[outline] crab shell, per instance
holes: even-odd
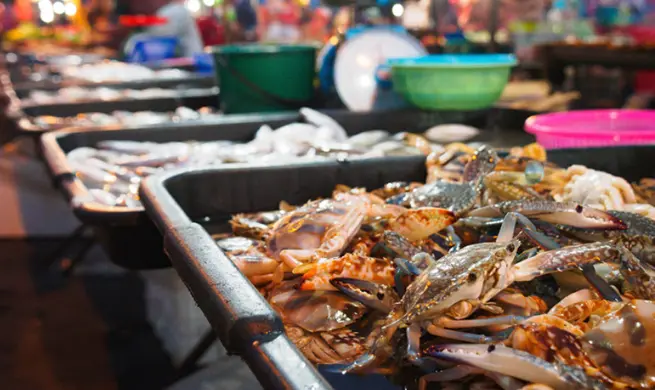
[[[513,240],[508,243],[483,243],[471,245],[444,257],[439,261],[432,264],[424,271],[408,286],[407,290],[400,303],[404,311],[403,319],[406,324],[418,320],[431,318],[444,312],[458,302],[465,300],[479,300],[485,302],[494,297],[500,290],[504,289],[507,282],[506,278],[519,246],[519,241]]]
[[[319,262],[312,264],[310,269],[303,274],[303,282],[300,287],[303,290],[337,290],[330,282],[334,278],[342,277],[359,279],[387,285],[393,285],[395,269],[389,261],[372,257],[360,256],[348,253],[341,257],[337,258],[319,260]]]
[[[349,363],[365,352],[365,339],[359,336],[354,332],[347,328],[341,328],[327,332],[309,332],[301,328],[289,325],[285,325],[285,330],[288,336],[300,351],[314,364],[340,364]]]
[[[621,309],[606,317],[595,327],[583,336],[583,347],[586,353],[597,365],[603,373],[615,379],[637,388],[655,388],[655,324],[655,302],[643,300],[633,300]]]

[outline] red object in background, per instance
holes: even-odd
[[[145,27],[149,26],[166,24],[169,20],[167,18],[151,15],[124,15],[119,17],[119,22],[122,26],[131,27]]]
[[[224,26],[219,23],[214,17],[210,16],[205,16],[197,18],[197,25],[202,39],[205,46],[220,45],[225,44],[226,41],[225,36],[225,31]]]
[[[635,25],[623,27],[621,31],[630,36],[639,44],[646,44],[651,45],[655,44],[655,27]],[[655,71],[638,71],[635,75],[635,90],[638,92],[646,92],[655,93]]]

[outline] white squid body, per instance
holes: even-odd
[[[581,165],[573,165],[566,170],[569,178],[568,182],[560,193],[554,194],[555,200],[562,202],[574,202],[579,203],[603,210],[614,210],[632,212],[655,220],[655,208],[647,204],[639,204],[632,188],[628,182],[622,178],[614,176],[605,172],[593,170]]]

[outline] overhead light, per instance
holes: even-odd
[[[45,23],[50,23],[54,21],[54,13],[51,11],[53,10],[42,10],[40,14],[40,19]]]
[[[65,4],[65,14],[69,16],[74,16],[76,13],[77,12],[77,8],[75,4],[70,2]]]
[[[402,4],[394,4],[392,8],[391,6],[391,12],[393,15],[394,16],[398,18],[402,16],[405,11],[405,6],[404,8]]]
[[[215,0],[203,0],[204,5],[208,7],[210,7],[214,6],[215,2]]]
[[[38,6],[40,10],[50,10],[52,9],[52,5],[51,1],[47,0],[39,0],[38,2]]]
[[[404,12],[404,8],[402,4],[397,3],[392,6],[392,14],[396,17],[400,17],[402,16]]]
[[[187,7],[190,12],[195,13],[199,11],[200,11],[201,5],[199,0],[188,0],[186,4]]]
[[[54,13],[58,15],[64,14],[65,12],[65,6],[63,2],[58,1],[54,3],[53,2],[52,8]]]

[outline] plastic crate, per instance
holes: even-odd
[[[143,63],[163,60],[175,58],[178,44],[178,39],[175,37],[140,37],[135,40],[132,50],[126,54],[126,58],[127,62],[138,63]]]

